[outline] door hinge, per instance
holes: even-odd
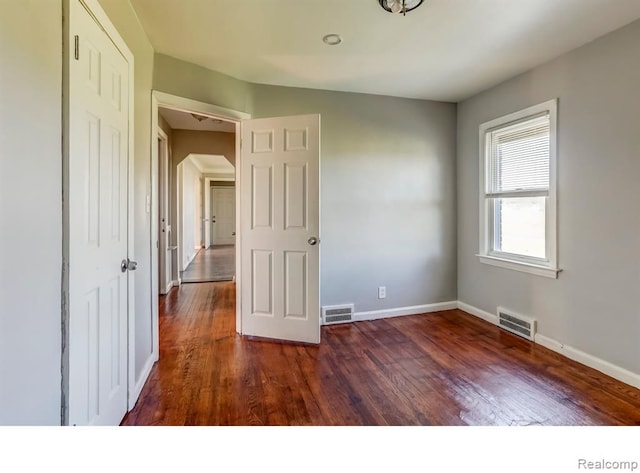
[[[74,37],[74,56],[76,60],[79,60],[79,37],[80,36],[76,35]]]

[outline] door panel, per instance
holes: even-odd
[[[212,197],[213,209],[212,213],[213,245],[226,245],[235,243],[235,187],[212,187]]]
[[[78,60],[71,51],[69,78],[69,160],[67,193],[69,240],[69,423],[73,425],[118,425],[127,409],[127,274],[120,270],[121,260],[127,257],[128,95],[128,64],[107,35],[80,3],[74,0],[70,2],[71,36],[78,36]]]
[[[285,229],[292,229],[296,228],[303,229],[307,227],[306,217],[307,213],[307,193],[306,189],[307,185],[307,168],[306,164],[295,164],[285,164]]]
[[[307,319],[307,314],[306,288],[304,283],[307,278],[307,255],[305,252],[293,251],[284,251],[285,261],[285,279],[284,283],[285,299],[285,306],[284,317],[288,318]]]
[[[319,237],[319,159],[320,119],[319,114],[243,121],[241,175],[243,186],[241,207],[242,235],[241,255],[242,263],[241,300],[242,334],[310,343],[320,343],[319,296],[319,247],[312,239]]]
[[[273,281],[274,277],[273,272],[273,252],[268,250],[254,250],[252,261],[253,286],[252,303],[252,314],[255,315],[274,317],[273,304]]]
[[[252,183],[251,208],[252,220],[252,229],[263,228],[273,229],[273,191],[273,166],[259,163],[251,166]]]

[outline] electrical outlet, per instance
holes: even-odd
[[[385,286],[382,286],[378,287],[378,297],[379,299],[383,299],[386,298],[386,288]]]

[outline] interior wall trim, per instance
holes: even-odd
[[[413,315],[456,309],[457,307],[457,300],[437,303],[404,307],[361,312],[355,312],[354,315],[353,321],[367,321],[376,320],[384,318]]]
[[[534,342],[563,356],[577,362],[601,372],[617,380],[634,387],[640,389],[640,374],[631,371],[588,353],[544,335],[536,333],[534,338]],[[466,303],[458,300],[458,309],[496,325],[498,324],[497,315],[490,313]]]

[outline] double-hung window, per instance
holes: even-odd
[[[484,263],[554,278],[557,277],[556,204],[555,160],[556,156],[556,128],[557,106],[555,99],[485,123],[480,126],[480,146],[481,152],[480,181],[480,259]]]

